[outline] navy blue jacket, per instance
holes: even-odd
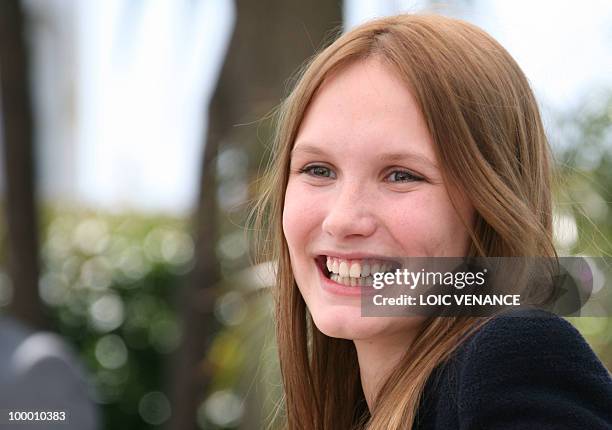
[[[612,430],[612,380],[609,373],[577,330],[564,319],[545,311],[520,311],[511,316],[499,316],[488,322],[465,341],[445,363],[437,367],[427,382],[413,428],[418,430],[441,429],[458,429],[465,430],[486,429],[497,430],[520,429],[554,430],[565,429]]]

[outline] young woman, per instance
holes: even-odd
[[[371,21],[343,35],[311,61],[280,110],[279,126],[263,193],[255,211],[258,230],[266,233],[258,247],[263,259],[277,261],[276,310],[277,337],[284,392],[286,426],[290,429],[515,429],[612,428],[612,383],[609,374],[578,332],[562,318],[548,314],[487,318],[465,317],[361,317],[360,297],[365,271],[399,256],[556,256],[552,241],[551,159],[537,105],[525,76],[504,48],[479,28],[462,21],[438,16],[403,15]]]

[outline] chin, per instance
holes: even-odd
[[[312,315],[315,326],[325,335],[331,337],[351,340],[364,339],[370,339],[384,335],[388,328],[384,321],[386,318],[360,317],[360,309],[350,309],[346,311],[334,310],[330,310],[326,312],[318,312]]]

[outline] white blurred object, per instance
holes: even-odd
[[[5,415],[7,411],[38,412],[66,412],[66,421],[21,422],[14,427],[24,430],[37,429],[87,430],[98,429],[99,415],[94,403],[89,397],[89,389],[82,367],[61,337],[51,332],[34,332],[26,328],[15,320],[6,316],[0,316],[0,388],[0,409]],[[8,416],[3,416],[1,423],[7,424]]]
[[[140,2],[125,0],[92,1],[78,0],[26,0],[32,33],[33,67],[36,88],[37,122],[42,126],[38,135],[41,176],[40,185],[46,198],[61,202],[80,203],[117,211],[129,209],[161,211],[180,214],[190,210],[196,202],[201,156],[206,125],[206,108],[215,85],[229,40],[233,19],[233,3],[225,1],[155,0]]]

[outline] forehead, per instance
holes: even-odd
[[[295,143],[296,147],[302,142],[317,143],[326,147],[332,146],[352,150],[375,150],[396,152],[407,149],[431,157],[435,156],[433,142],[425,121],[407,84],[400,79],[395,70],[378,58],[372,57],[351,64],[335,72],[322,84],[309,105],[299,129]]]

